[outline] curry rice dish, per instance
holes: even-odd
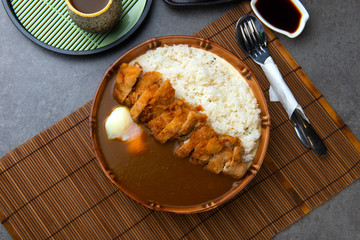
[[[134,62],[130,64],[122,64],[117,74],[115,74],[105,89],[103,98],[100,103],[99,120],[105,122],[110,111],[121,104],[129,107],[131,116],[143,129],[145,134],[141,138],[143,143],[147,146],[143,154],[132,154],[127,143],[122,141],[107,140],[106,133],[102,127],[98,129],[101,150],[115,179],[142,199],[159,202],[163,205],[184,206],[201,204],[220,197],[234,187],[246,172],[250,157],[244,157],[245,153],[249,156],[249,151],[244,150],[242,142],[239,137],[221,133],[221,131],[216,131],[205,110],[202,105],[190,103],[179,94],[172,84],[173,80],[165,78],[163,74],[157,71],[144,71],[144,67]],[[258,125],[257,119],[252,125]],[[255,115],[259,115],[259,112],[255,111]]]

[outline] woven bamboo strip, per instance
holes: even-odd
[[[308,106],[306,106],[305,110],[306,114],[310,117],[309,119],[311,123],[313,123],[314,127],[318,133],[319,133],[320,137],[325,138],[339,129],[337,125],[329,116],[329,115],[324,109],[318,101],[314,102]]]
[[[286,188],[285,189],[289,194],[289,195],[295,203],[296,205],[300,207],[300,208],[304,213],[305,214],[309,212],[309,210],[304,204],[301,198],[298,193],[292,186],[288,180],[279,169],[277,165],[275,163],[273,159],[268,155],[267,155],[264,161],[264,165],[265,164],[273,171],[271,172],[275,172],[275,175],[274,175],[281,184],[282,185]]]
[[[289,67],[290,68],[294,70],[299,68],[299,66],[296,62],[292,57],[287,51],[283,45],[281,43],[279,39],[274,39],[271,43],[277,51],[277,52],[281,53],[281,58],[283,58],[286,63]],[[288,54],[285,54],[286,53]]]

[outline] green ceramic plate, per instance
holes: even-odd
[[[76,55],[82,55],[91,54],[103,51],[115,46],[123,41],[131,35],[141,24],[149,10],[152,0],[123,0],[123,10],[121,18],[119,22],[111,31],[99,34],[86,32],[75,25],[71,19],[67,11],[66,5],[64,0],[2,0],[5,9],[11,20],[22,33],[31,40],[41,46],[53,51],[65,54]]]

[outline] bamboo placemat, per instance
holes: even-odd
[[[267,155],[259,173],[251,183],[239,194],[228,202],[213,210],[199,214],[185,215],[155,212],[136,203],[127,197],[112,184],[101,171],[98,165],[90,142],[88,120],[91,101],[67,117],[4,156],[0,161],[0,207],[1,221],[14,238],[29,239],[175,239],[267,239],[301,218],[310,211],[327,200],[357,179],[360,174],[360,144],[318,91],[274,35],[268,30],[269,49],[283,76],[328,148],[326,157],[319,158],[311,151],[301,145],[285,112],[279,103],[268,102],[272,119],[271,136]],[[259,81],[267,97],[269,85],[261,69],[241,52],[235,41],[235,23],[241,15],[251,12],[248,2],[244,2],[196,34],[196,36],[210,39],[224,46],[239,56],[252,70]]]

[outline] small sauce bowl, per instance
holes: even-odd
[[[275,31],[285,35],[290,38],[294,38],[298,36],[303,30],[307,21],[309,18],[309,14],[305,8],[299,0],[278,0],[274,1],[266,0],[250,0],[251,7],[255,14],[266,26]]]
[[[119,20],[121,16],[122,10],[122,4],[121,0],[109,0],[106,6],[102,9],[96,12],[92,13],[85,13],[80,11],[75,8],[70,0],[65,0],[67,7],[68,12],[71,18],[75,24],[84,30],[90,32],[98,33],[105,32],[109,30],[116,25]]]

